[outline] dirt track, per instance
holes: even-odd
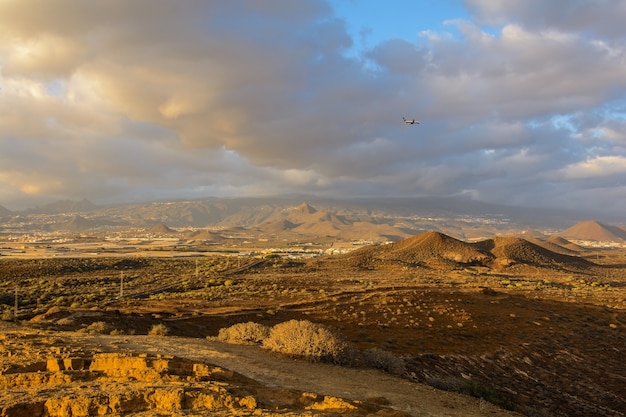
[[[351,400],[383,403],[386,407],[414,416],[515,416],[519,414],[500,409],[484,401],[462,395],[441,391],[375,370],[353,369],[325,364],[315,364],[272,353],[255,346],[235,345],[206,340],[175,337],[89,335],[71,332],[61,333],[35,332],[4,323],[1,328],[4,335],[22,335],[17,338],[11,337],[13,349],[28,349],[29,344],[35,350],[49,344],[52,351],[72,350],[74,357],[79,353],[84,356],[88,352],[108,352],[156,355],[170,355],[199,362],[212,364],[248,377],[267,387],[308,392]],[[78,385],[61,387],[58,391],[78,389]],[[8,359],[3,359],[5,367]]]

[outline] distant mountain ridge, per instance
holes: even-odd
[[[0,205],[0,216],[8,216],[12,215],[12,212],[8,209]]]
[[[68,221],[59,225],[56,230],[66,230],[72,232],[79,232],[99,226],[98,223],[89,220],[82,217],[78,215],[75,215]]]
[[[357,240],[361,239],[379,241],[399,240],[411,236],[411,233],[383,222],[375,222],[367,220],[362,220],[357,217],[342,215],[328,211],[315,208],[307,202],[302,202],[300,205],[276,211],[254,227],[257,231],[263,231],[268,234],[279,234],[283,232],[297,233],[306,236],[315,236],[339,238],[345,240]]]
[[[104,227],[111,227],[120,226],[120,224],[106,219],[88,219],[80,215],[74,215],[69,220],[57,224],[53,224],[50,228],[51,230],[60,231],[66,231],[74,233],[97,229]]]
[[[466,199],[441,198],[437,199],[407,198],[336,200],[319,198],[312,201],[287,197],[263,198],[209,198],[201,200],[155,202],[117,206],[98,206],[85,199],[78,201],[62,201],[22,212],[0,211],[1,220],[13,230],[20,226],[26,234],[32,230],[109,230],[113,228],[149,228],[161,224],[174,229],[195,229],[224,230],[239,228],[247,229],[254,235],[291,240],[307,239],[316,237],[350,241],[361,240],[378,242],[397,241],[429,230],[440,232],[461,240],[475,241],[498,235],[522,235],[537,243],[561,230],[559,236],[572,241],[588,240],[626,242],[626,226],[609,226],[599,221],[586,221],[576,224],[577,220],[551,213],[545,218],[530,219],[529,214],[520,209],[481,203]],[[561,245],[560,253],[580,250],[572,242],[568,248]],[[68,224],[68,216],[81,215],[73,224]],[[236,235],[244,234],[239,230]]]
[[[86,199],[78,201],[66,200],[62,200],[39,207],[25,210],[24,213],[31,214],[54,214],[67,213],[86,212],[94,210],[99,207]]]

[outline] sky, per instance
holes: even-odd
[[[106,204],[226,196],[267,196],[292,193],[322,197],[381,197],[465,196],[479,201],[532,207],[571,208],[621,214],[626,206],[626,24],[626,0],[233,0],[229,1],[165,0],[0,0],[0,204],[13,211],[66,199]],[[420,124],[406,125],[401,118],[418,119]]]

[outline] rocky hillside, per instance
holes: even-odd
[[[523,239],[514,237],[495,237],[495,238],[476,243],[475,246],[492,254],[496,260],[496,265],[505,266],[509,266],[519,264],[541,267],[548,267],[560,269],[566,267],[586,268],[592,266],[593,264],[579,257],[556,252]]]
[[[482,251],[469,244],[438,232],[430,231],[387,245],[369,246],[355,251],[348,256],[361,265],[373,262],[387,261],[410,265],[418,265],[435,267],[444,266],[452,267],[464,264],[485,264],[490,262],[492,257],[488,252]]]
[[[562,269],[573,268],[587,268],[594,265],[579,257],[567,254],[568,249],[559,246],[554,242],[541,246],[524,239],[515,237],[498,237],[474,243],[467,243],[438,232],[431,231],[388,245],[369,246],[355,251],[347,255],[353,264],[364,266],[381,262],[395,262],[408,265],[447,269],[470,266],[481,266],[493,268],[501,268],[516,265],[524,265]],[[554,252],[546,247],[555,247]]]

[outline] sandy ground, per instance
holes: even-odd
[[[215,365],[248,377],[267,387],[275,387],[332,396],[349,400],[371,401],[376,398],[385,402],[387,407],[414,416],[517,416],[518,414],[500,409],[484,401],[462,395],[441,391],[375,370],[355,369],[326,364],[316,364],[270,352],[256,346],[237,345],[200,339],[162,336],[128,336],[88,335],[83,333],[39,331],[23,328],[10,323],[0,323],[0,334],[4,340],[0,364],[6,368],[7,364],[32,361],[35,356],[39,357],[69,350],[74,354],[92,352],[107,352],[162,355],[169,355]],[[58,390],[69,389],[75,390],[81,387],[58,386]],[[176,414],[159,413],[160,416]]]

